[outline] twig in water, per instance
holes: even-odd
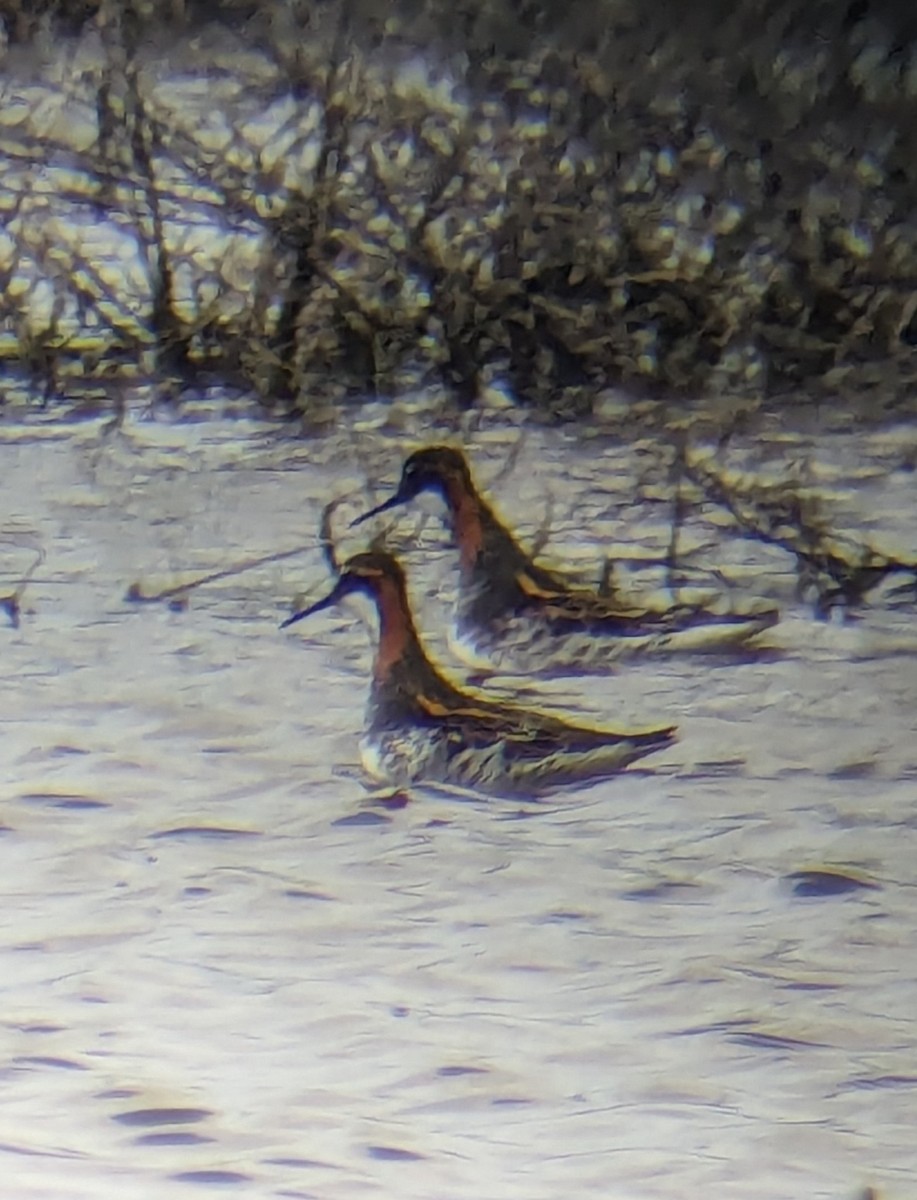
[[[549,491],[546,498],[546,505],[541,525],[532,542],[532,557],[536,558],[543,550],[549,541],[554,513],[554,495]]]
[[[0,597],[0,608],[6,613],[13,628],[18,629],[20,624],[21,606],[22,597],[35,572],[45,559],[44,549],[40,546],[32,546],[35,556],[34,560],[23,574],[13,592],[6,596]],[[12,544],[17,544],[13,540]]]
[[[209,573],[196,579],[151,593],[145,592],[141,582],[136,581],[129,586],[125,595],[125,600],[130,603],[156,603],[169,600],[175,609],[184,607],[188,596],[194,590],[207,584],[234,577],[252,569],[288,559],[302,554],[315,548],[311,543],[293,549],[251,559],[245,560],[230,567]]]
[[[517,466],[519,458],[526,441],[525,433],[520,431],[515,441],[511,447],[498,471],[488,484],[488,489],[492,490],[501,485],[509,478]]]
[[[741,480],[733,482],[696,454],[690,461],[685,454],[684,470],[687,477],[713,502],[724,508],[732,517],[743,536],[783,549],[795,557],[799,592],[814,588],[816,614],[825,617],[836,604],[848,607],[862,601],[870,590],[889,575],[909,574],[917,584],[917,561],[900,560],[878,551],[867,542],[832,533],[819,509],[818,498],[789,484],[753,486]]]
[[[665,559],[666,569],[665,576],[667,588],[672,595],[677,597],[678,591],[684,581],[684,575],[678,571],[678,552],[680,533],[688,510],[682,488],[682,482],[685,470],[684,446],[682,442],[677,447],[671,470],[671,477],[674,486],[672,504],[672,516],[669,541]]]
[[[322,552],[331,574],[336,576],[341,574],[341,564],[339,560],[333,534],[332,519],[335,512],[348,497],[340,496],[329,502],[323,509],[320,524],[319,539]]]

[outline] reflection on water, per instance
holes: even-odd
[[[0,1171],[15,1197],[238,1194],[310,1197],[687,1197],[854,1196],[869,1183],[905,1197],[917,1170],[913,1131],[917,1051],[912,1033],[917,914],[912,841],[917,815],[917,643],[912,610],[877,605],[849,624],[816,624],[794,598],[792,566],[775,551],[728,539],[709,511],[688,528],[706,557],[751,594],[777,597],[787,613],[765,653],[750,659],[645,663],[604,678],[552,680],[540,689],[556,704],[618,722],[678,721],[682,739],[657,765],[541,804],[476,802],[435,793],[383,804],[365,794],[355,762],[366,689],[368,634],[349,613],[327,613],[294,637],[276,628],[297,595],[328,583],[315,531],[329,497],[398,471],[403,443],[355,435],[302,441],[250,422],[173,425],[138,422],[104,436],[98,427],[0,430],[4,521],[0,592],[13,593],[39,545],[46,559],[21,593],[21,621],[1,631],[7,683],[0,698],[4,806],[0,818],[4,1101],[0,1108]],[[667,504],[642,452],[532,431],[498,497],[507,516],[534,536],[551,494],[553,554],[589,569],[612,538],[645,556],[665,549]],[[779,449],[820,463],[843,518],[913,556],[914,475],[894,468],[892,433],[824,436],[812,446],[781,431]],[[425,630],[441,653],[454,562],[435,520],[397,525]],[[147,593],[301,545],[304,552],[189,592],[184,608],[124,599],[132,582]],[[495,475],[516,433],[496,427],[469,442],[483,482]]]

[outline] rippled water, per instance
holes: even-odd
[[[0,591],[11,593],[40,548],[46,557],[22,592],[20,626],[0,629],[6,678],[0,701],[3,752],[0,848],[3,1094],[0,1103],[0,1171],[6,1195],[18,1197],[197,1196],[219,1190],[253,1196],[502,1199],[856,1196],[869,1183],[888,1197],[912,1196],[915,1176],[917,880],[917,638],[913,610],[880,602],[849,624],[817,624],[794,597],[792,566],[780,553],[729,538],[709,512],[686,532],[747,591],[780,598],[787,617],[756,661],[652,661],[604,678],[551,681],[542,696],[612,722],[678,720],[682,741],[642,770],[541,804],[482,803],[418,794],[402,809],[371,802],[355,767],[370,642],[353,611],[331,611],[285,634],[276,628],[298,592],[317,593],[329,580],[315,537],[322,505],[338,493],[396,475],[405,442],[368,431],[306,439],[246,420],[167,423],[134,417],[118,432],[93,424],[0,428],[3,507]],[[505,513],[532,537],[550,509],[550,556],[593,566],[613,539],[646,556],[667,544],[665,491],[649,450],[529,430],[515,468],[493,486]],[[847,528],[866,530],[889,550],[914,554],[915,475],[905,467],[917,441],[907,430],[803,436],[775,428],[758,436],[756,458],[809,460]],[[407,517],[398,524],[424,625],[440,647],[454,561],[437,525]],[[192,591],[187,607],[124,600],[132,582],[153,593],[241,561],[301,547],[304,552]],[[497,425],[468,439],[482,482],[495,478],[518,432]],[[831,866],[847,873],[837,886],[814,872]]]

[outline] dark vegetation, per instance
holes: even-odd
[[[0,256],[6,370],[26,371],[50,399],[77,389],[110,393],[128,375],[183,382],[206,373],[281,409],[308,411],[356,398],[428,388],[461,405],[504,385],[515,399],[561,419],[588,413],[608,385],[670,398],[714,395],[757,406],[778,396],[860,401],[878,415],[912,400],[917,365],[917,8],[884,0],[825,3],[707,0],[686,7],[675,0],[572,0],[568,3],[324,0],[83,0],[79,3],[0,0],[9,47],[0,63],[4,125],[0,161],[0,216],[12,240]],[[122,286],[123,252],[101,264],[65,226],[107,221],[136,233],[147,284]],[[41,124],[35,84],[60,94],[98,131],[88,144],[63,121]],[[231,243],[208,258],[185,232],[223,225]],[[256,126],[286,104],[264,152]],[[54,289],[50,315],[35,299],[39,278]],[[202,84],[203,99],[186,102],[188,80]],[[38,166],[51,172],[34,188]]]

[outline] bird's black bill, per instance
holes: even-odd
[[[370,519],[405,502],[406,498],[402,496],[400,492],[396,492],[393,496],[379,505],[352,520],[350,524],[350,529]]]
[[[310,606],[295,613],[281,623],[280,629],[284,629],[313,614],[326,608],[333,606],[339,598],[340,592],[339,587],[336,587],[330,594],[314,603]]]

